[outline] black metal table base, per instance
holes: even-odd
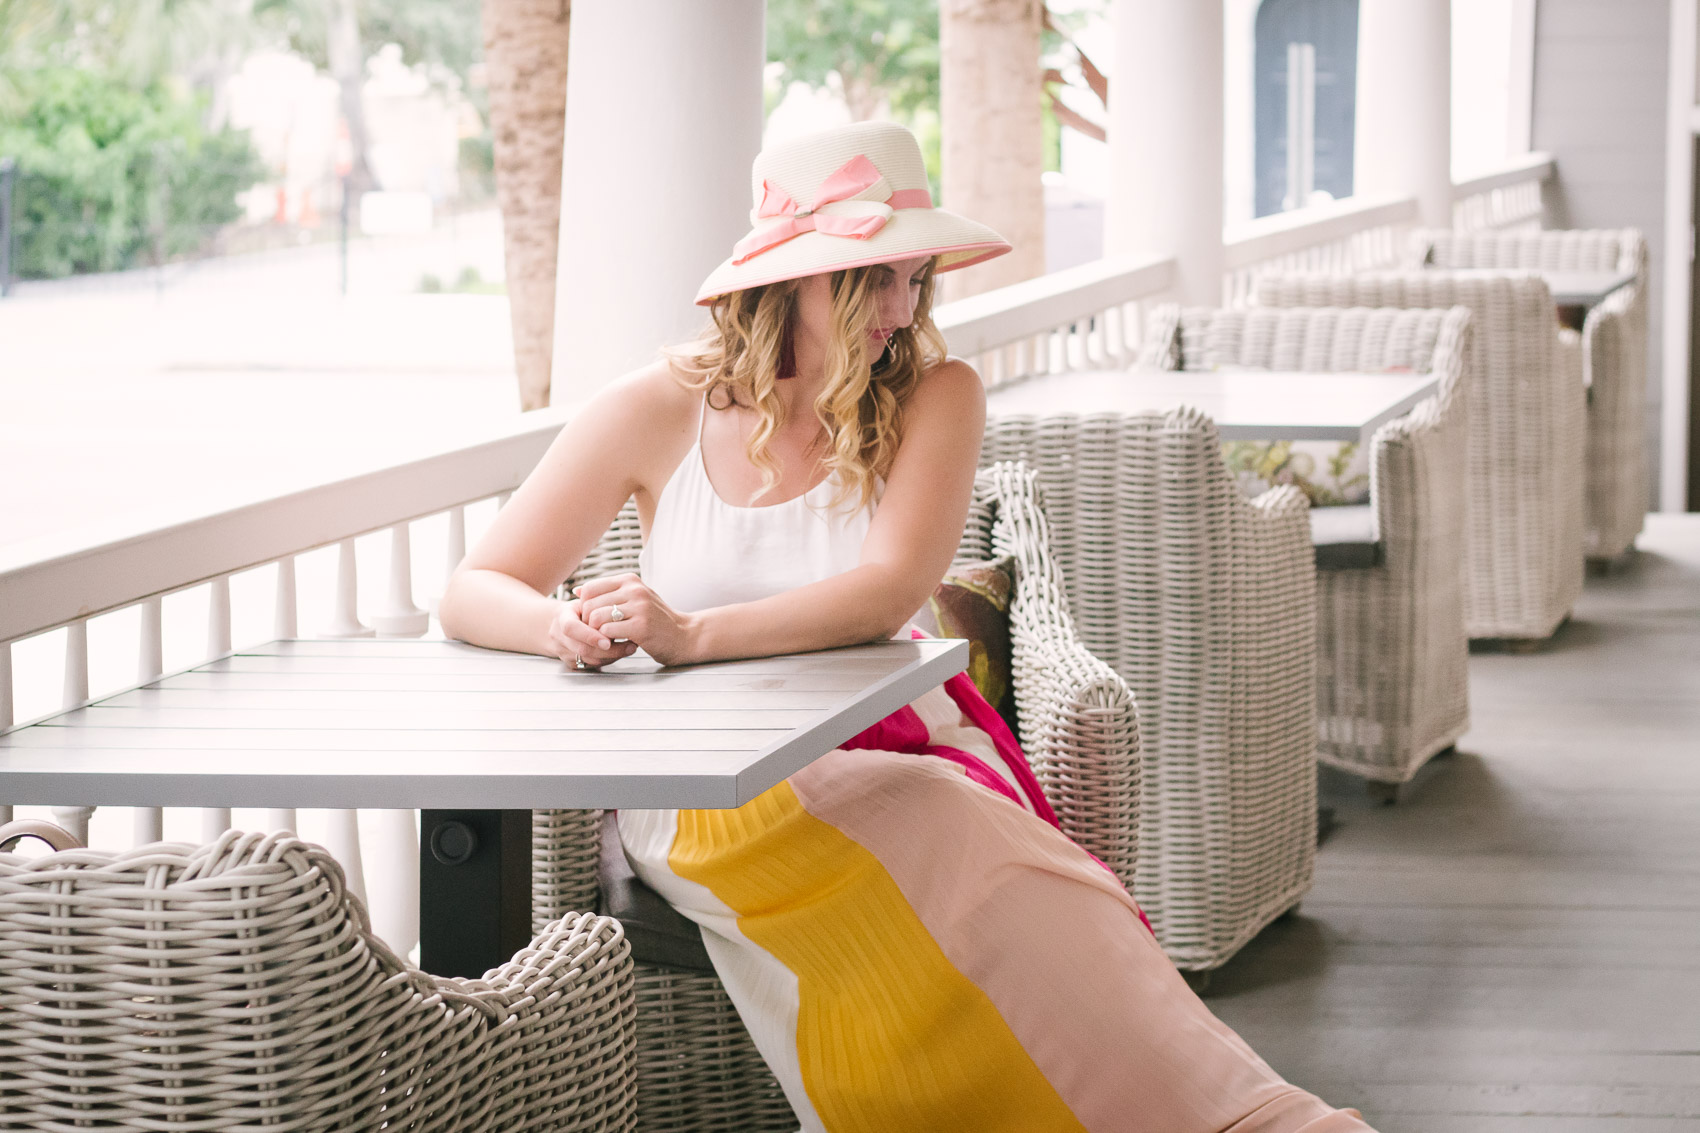
[[[420,888],[420,967],[440,976],[479,977],[508,960],[531,940],[531,810],[424,810],[421,815]]]

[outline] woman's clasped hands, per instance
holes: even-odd
[[[696,629],[694,618],[671,609],[635,572],[596,578],[573,589],[573,599],[562,602],[549,628],[549,643],[554,654],[575,667],[598,668],[631,655],[640,647],[661,665],[690,664]]]

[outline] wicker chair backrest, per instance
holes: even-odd
[[[1409,247],[1411,262],[1443,269],[1512,269],[1550,271],[1633,271],[1643,283],[1648,262],[1645,236],[1636,228],[1616,229],[1458,232],[1449,230],[1421,229],[1412,234]]]
[[[1430,372],[1444,311],[1428,309],[1360,308],[1261,308],[1233,309],[1189,308],[1179,313],[1176,357],[1179,370],[1199,371],[1238,367],[1315,372],[1359,371],[1376,372],[1401,368],[1419,372]]]
[[[1349,276],[1313,275],[1267,276],[1258,282],[1257,301],[1269,307],[1358,306],[1411,308],[1464,306],[1471,312],[1466,398],[1467,620],[1472,637],[1544,637],[1573,604],[1581,583],[1584,410],[1580,352],[1576,340],[1562,337],[1547,283],[1533,275],[1414,270]]]
[[[293,1129],[506,1128],[533,1123],[572,1129],[622,1129],[631,1096],[631,984],[627,945],[616,923],[591,915],[573,919],[485,981],[439,980],[405,964],[369,931],[365,910],[346,890],[342,869],[328,853],[291,835],[227,833],[207,846],[155,843],[117,854],[79,848],[32,859],[0,853],[0,1109],[6,1128],[282,1128]],[[577,965],[585,978],[563,995],[562,961]],[[580,1045],[565,1073],[556,1043]]]

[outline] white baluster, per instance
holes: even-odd
[[[68,710],[88,701],[88,655],[86,618],[67,625],[63,693],[63,704]],[[91,806],[55,806],[51,808],[56,821],[86,846],[88,840],[88,823],[95,809]]]
[[[138,654],[138,682],[146,684],[157,680],[163,673],[162,600],[158,595],[141,602],[141,617]],[[158,807],[137,807],[133,813],[133,844],[139,846],[163,840],[163,810]]]
[[[209,587],[207,654],[209,659],[216,659],[230,653],[232,648],[230,583],[228,576],[221,576],[212,580]]]
[[[445,586],[466,555],[465,516],[464,507],[457,506],[448,510],[447,515],[448,526],[445,543],[445,560],[443,578]],[[427,598],[426,605],[429,612],[434,615],[439,611],[440,595],[434,594]]]
[[[335,608],[332,623],[323,633],[329,637],[362,637],[372,635],[372,630],[359,621],[357,610],[357,582],[355,545],[353,539],[346,539],[340,542],[336,582]]]
[[[163,673],[162,599],[157,596],[144,600],[140,607],[141,619],[139,633],[137,676],[140,683],[150,683],[158,679]]]
[[[0,643],[0,730],[9,729],[14,722],[15,714],[13,695],[12,668],[12,647],[10,642]]]
[[[419,636],[426,632],[429,622],[428,614],[413,604],[412,597],[412,585],[409,524],[404,522],[392,527],[387,602],[383,611],[373,615],[373,625],[378,635],[410,637]]]
[[[88,820],[94,816],[95,810],[94,806],[53,806],[53,820],[67,830],[83,845],[88,845]]]
[[[159,807],[138,807],[133,810],[133,843],[138,846],[163,841],[163,809]]]
[[[464,558],[466,553],[465,508],[461,506],[456,506],[448,511],[448,531],[446,541],[446,566],[445,577],[453,572]]]
[[[298,830],[297,812],[295,808],[275,808],[266,810],[266,829],[273,832],[280,831],[294,832]]]
[[[280,639],[288,639],[298,637],[296,576],[295,575],[295,556],[286,556],[278,561],[276,591],[274,602],[274,636]]]
[[[62,703],[66,709],[74,708],[88,700],[88,652],[86,619],[79,619],[66,627],[66,638]]]
[[[368,906],[374,931],[400,955],[407,955],[418,941],[419,907],[419,838],[415,811],[385,809],[365,812],[365,829],[370,838],[365,863],[372,874]]]
[[[89,835],[89,821],[96,808],[92,806],[53,806],[51,810],[56,823],[70,833],[83,845],[88,845]]]
[[[203,841],[212,842],[232,827],[231,808],[201,807],[201,832]]]
[[[352,810],[331,810],[326,812],[327,818],[325,848],[342,867],[349,891],[366,904],[366,894],[357,820],[358,811]]]

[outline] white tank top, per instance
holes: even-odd
[[[800,496],[770,506],[742,507],[725,502],[716,492],[707,475],[701,452],[702,421],[699,417],[698,438],[662,490],[639,561],[641,578],[666,602],[681,613],[755,600],[846,572],[859,564],[862,544],[871,524],[872,509],[857,506],[854,497],[836,510],[828,510],[837,482],[833,475]]]

